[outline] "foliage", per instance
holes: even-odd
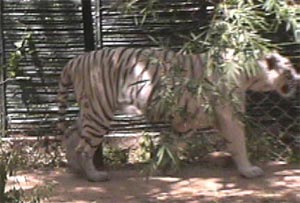
[[[165,172],[170,170],[174,172],[178,170],[180,166],[180,161],[179,156],[180,156],[177,143],[179,141],[178,137],[174,136],[176,134],[168,132],[161,133],[158,143],[152,136],[148,134],[144,134],[140,143],[140,157],[141,161],[147,164],[147,166],[143,172],[148,175],[153,175],[154,172],[158,171]]]
[[[5,145],[1,142],[0,145],[1,145],[0,148],[0,179],[1,177],[0,184],[1,184],[0,187],[1,191],[0,198],[1,202],[6,202],[9,197],[7,193],[5,191],[5,186],[7,182],[7,177],[13,173],[14,171],[15,173],[16,164],[17,164],[19,159],[18,154],[16,151],[12,151],[6,150],[8,148],[3,146]]]
[[[58,155],[56,147],[55,148],[54,153],[46,153],[41,156],[41,154],[36,152],[37,148],[39,148],[41,143],[37,142],[33,147],[26,142],[18,143],[2,142],[2,139],[0,142],[0,202],[7,203],[11,202],[16,203],[30,202],[31,203],[38,203],[47,196],[51,189],[51,185],[39,187],[33,189],[30,195],[26,194],[24,190],[20,189],[14,188],[9,191],[5,191],[5,186],[6,186],[8,177],[15,174],[19,169],[39,167],[42,165],[50,165],[57,164],[57,155]],[[35,45],[33,41],[32,34],[30,33],[25,35],[21,40],[15,43],[16,48],[15,51],[11,52],[8,59],[8,63],[2,68],[6,69],[8,78],[0,84],[4,84],[9,81],[18,80],[28,80],[28,77],[23,77],[23,72],[19,68],[21,61],[31,56],[36,66],[38,59],[36,53]]]
[[[18,150],[14,147],[12,143],[7,143],[1,142],[0,145],[0,202],[7,203],[24,203],[22,202],[38,203],[47,197],[51,191],[53,185],[42,186],[34,188],[28,196],[22,188],[14,188],[8,191],[5,191],[5,185],[6,187],[8,177],[15,174],[19,168],[23,168],[27,163],[29,166],[28,159],[28,154],[24,153],[24,151]]]
[[[17,67],[19,67],[21,61],[29,54],[29,55],[33,53],[35,51],[34,44],[32,40],[32,34],[30,33],[25,36],[19,41],[13,44],[16,46],[16,50],[15,51],[10,53],[10,56],[8,60],[8,63],[6,67],[8,70],[8,77],[14,77],[22,75],[21,70]]]
[[[122,2],[119,2],[117,1],[114,6],[116,9],[122,11],[123,13],[130,14],[134,12],[136,10],[138,10],[141,17],[142,18],[135,18],[135,23],[138,25],[142,25],[146,22],[147,18],[151,16],[152,17],[157,18],[156,12],[155,11],[158,6],[157,4],[161,1],[157,0],[149,0],[145,1],[141,0],[126,0]]]
[[[266,12],[266,15],[273,16],[275,16],[275,21],[277,21],[278,22],[272,25],[274,25],[274,29],[277,29],[279,24],[283,23],[286,23],[286,30],[292,29],[294,30],[298,27],[297,24],[297,16],[296,18],[298,8],[296,6],[292,6],[288,4],[288,1],[276,0],[261,0],[262,4],[263,4],[263,8]]]
[[[6,193],[4,203],[40,203],[49,196],[49,193],[51,193],[53,185],[49,184],[48,185],[35,187],[32,190],[29,195],[25,193],[26,192],[22,189],[18,189],[14,188]]]
[[[147,133],[143,133],[142,138],[141,136],[141,141],[139,143],[138,160],[143,163],[148,163],[151,159],[155,150],[155,145],[156,145],[153,137]]]
[[[128,151],[126,150],[121,149],[117,147],[112,147],[108,145],[104,147],[103,152],[104,163],[109,164],[107,165],[115,166],[124,164],[128,162]]]
[[[24,77],[24,73],[23,72],[19,67],[21,61],[30,55],[34,60],[34,62],[38,60],[35,49],[35,46],[32,38],[32,34],[30,33],[25,36],[19,41],[15,43],[16,48],[15,51],[11,52],[8,61],[7,65],[3,66],[0,66],[1,69],[6,69],[7,71],[7,78],[3,81],[0,84],[1,85],[5,84],[7,82],[17,80],[27,80],[31,79],[28,77]]]
[[[261,56],[272,49],[277,47],[270,43],[270,40],[261,35],[265,32],[275,32],[279,25],[286,24],[286,30],[296,29],[296,14],[295,9],[289,7],[287,2],[278,0],[257,1],[247,0],[226,0],[215,4],[214,12],[210,22],[205,28],[201,27],[201,32],[190,33],[189,36],[181,36],[185,42],[180,52],[189,53],[194,53],[205,52],[207,69],[203,80],[199,81],[191,81],[187,84],[181,76],[181,67],[175,68],[173,72],[168,75],[162,80],[161,89],[160,102],[165,110],[172,113],[182,111],[182,109],[176,108],[176,102],[180,96],[183,88],[186,89],[197,98],[201,98],[205,103],[207,111],[213,120],[214,115],[214,106],[208,99],[207,95],[213,94],[218,101],[223,102],[230,102],[235,108],[237,115],[243,116],[240,112],[240,99],[233,92],[236,87],[239,76],[242,74],[249,76],[253,76],[259,71],[256,62]],[[166,163],[177,164],[178,159],[176,150],[171,143],[174,141],[172,133],[166,133],[162,139],[163,143],[158,145],[158,148],[153,150],[152,155],[153,168],[156,169],[160,166],[169,165]],[[143,17],[138,19],[137,24],[142,27],[148,17],[159,18],[156,14],[156,9],[160,2],[159,0],[150,0],[146,1],[132,0],[127,0],[117,6],[126,13],[130,13],[133,10],[139,9],[139,15]],[[211,84],[208,78],[213,75],[220,78],[215,84]],[[230,49],[231,54],[229,58],[239,60],[224,60],[224,56],[228,53]],[[222,88],[218,87],[226,87],[229,91],[224,92]],[[241,117],[245,122],[248,117]]]

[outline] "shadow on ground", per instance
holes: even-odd
[[[125,202],[140,203],[199,203],[266,203],[270,202],[275,203],[300,203],[300,165],[289,165],[282,163],[270,163],[263,166],[266,173],[265,177],[248,180],[240,177],[235,169],[231,168],[226,168],[191,166],[184,168],[177,176],[155,176],[146,180],[137,169],[127,168],[110,171],[111,180],[103,183],[95,183],[89,182],[75,175],[69,173],[64,169],[58,169],[46,171],[38,170],[30,172],[24,172],[9,179],[9,187],[16,185],[20,185],[25,190],[30,190],[37,185],[53,184],[54,186],[49,198],[46,202],[99,203],[121,203]]]

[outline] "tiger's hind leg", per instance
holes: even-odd
[[[114,97],[104,94],[108,97],[101,96],[99,95],[103,95],[103,91],[109,91],[104,88],[102,83],[98,83],[94,86],[90,86],[86,87],[86,91],[81,92],[75,91],[76,95],[80,108],[79,123],[78,121],[79,129],[79,137],[77,146],[75,150],[76,156],[82,172],[88,180],[97,182],[100,181],[104,181],[108,180],[108,176],[107,172],[102,170],[98,170],[98,166],[95,165],[95,159],[98,153],[98,150],[102,143],[104,136],[109,132],[109,128],[112,119],[114,115],[115,104]],[[96,99],[96,95],[98,95]]]
[[[69,127],[64,133],[63,139],[63,143],[66,149],[66,158],[68,162],[68,166],[71,171],[77,173],[81,173],[81,167],[79,163],[78,156],[78,155],[75,150],[79,143],[80,138],[79,133],[80,135],[80,128],[77,121],[76,122],[76,123]]]
[[[93,158],[98,147],[89,147],[89,143],[83,143],[82,138],[83,129],[79,120],[74,125],[69,128],[66,132],[64,143],[66,147],[66,157],[68,161],[68,165],[71,171],[78,173],[85,176],[89,181],[99,182],[108,180],[108,176],[107,172],[103,171],[97,170],[94,163]]]
[[[108,174],[106,171],[98,170],[96,166],[94,161],[94,157],[97,153],[96,152],[99,146],[90,148],[88,147],[80,148],[80,144],[76,149],[76,153],[78,158],[78,161],[81,167],[81,169],[86,178],[90,181],[97,182],[107,181],[109,179]]]
[[[106,171],[102,171],[98,170],[97,169],[94,164],[93,159],[94,158],[86,157],[85,154],[80,154],[79,157],[79,161],[83,167],[83,171],[85,176],[89,181],[96,182],[101,182],[109,180],[109,177],[107,172]]]

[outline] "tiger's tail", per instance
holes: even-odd
[[[60,77],[59,83],[58,96],[57,94],[58,112],[58,122],[56,127],[57,127],[58,132],[60,135],[64,135],[64,133],[66,130],[67,125],[66,122],[66,116],[68,104],[68,98],[69,90],[72,86],[72,84],[73,84],[71,79],[70,74],[67,67],[65,67]]]

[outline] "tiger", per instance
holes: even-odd
[[[95,167],[94,159],[97,149],[101,144],[105,135],[109,133],[111,122],[115,112],[119,109],[129,109],[129,113],[143,114],[150,120],[160,118],[164,108],[154,101],[159,100],[159,93],[163,92],[160,85],[175,68],[181,67],[184,80],[189,81],[203,80],[204,73],[207,69],[207,54],[185,54],[168,50],[149,48],[133,48],[119,47],[117,48],[105,48],[85,53],[70,60],[63,69],[59,81],[58,101],[59,105],[59,129],[64,135],[64,142],[66,146],[66,155],[70,168],[82,175],[89,181],[105,181],[109,179],[109,175],[107,171]],[[186,88],[182,92],[177,105],[184,108],[193,115],[183,119],[177,112],[169,119],[174,130],[183,134],[191,130],[209,127],[217,129],[227,141],[227,147],[230,152],[240,174],[247,178],[261,177],[264,173],[260,167],[251,164],[247,156],[245,130],[245,124],[236,116],[233,105],[228,101],[214,103],[216,118],[211,122],[201,100],[192,95]],[[275,50],[264,55],[256,61],[258,72],[252,75],[240,74],[236,80],[236,86],[233,91],[238,95],[241,101],[239,107],[241,112],[245,112],[245,95],[248,90],[263,92],[268,91],[275,91],[285,97],[292,95],[296,88],[299,75],[289,59],[281,55]],[[76,100],[80,109],[77,121],[68,129],[65,123],[68,100],[70,89],[74,92]],[[208,79],[211,84],[217,84],[219,77],[213,75]],[[222,58],[227,61],[235,60],[229,52]],[[225,85],[221,90],[226,93],[230,91]],[[212,95],[210,100],[219,100]]]

